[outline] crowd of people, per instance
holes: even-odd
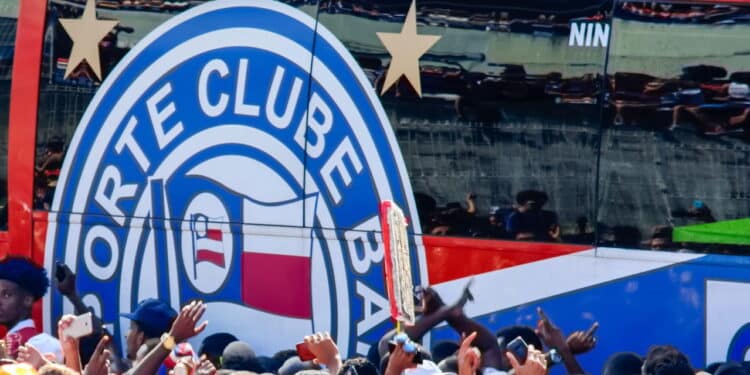
[[[0,373],[11,375],[105,375],[122,374],[145,375],[274,375],[436,375],[440,374],[469,375],[499,375],[509,373],[520,375],[544,375],[555,365],[563,366],[567,374],[601,373],[606,375],[645,374],[651,375],[714,374],[750,374],[749,370],[738,363],[713,364],[704,370],[696,370],[685,355],[672,346],[654,346],[644,357],[634,353],[614,353],[601,369],[583,369],[576,357],[594,350],[597,342],[595,322],[587,331],[580,330],[566,336],[542,310],[538,309],[539,320],[535,327],[517,325],[502,328],[496,334],[464,314],[464,304],[473,300],[468,284],[459,300],[448,306],[432,288],[419,288],[415,293],[419,300],[419,319],[399,332],[393,330],[383,336],[367,355],[344,359],[331,336],[323,332],[301,337],[296,349],[283,350],[271,356],[256,355],[251,346],[228,333],[215,333],[205,337],[197,351],[187,341],[207,329],[208,323],[201,320],[207,306],[199,300],[191,301],[177,311],[159,299],[145,299],[133,311],[120,314],[131,321],[124,347],[120,349],[96,316],[92,316],[89,331],[82,331],[80,320],[93,311],[83,303],[76,290],[75,274],[63,264],[55,272],[55,289],[72,303],[77,315],[64,315],[58,320],[56,337],[39,331],[31,317],[32,305],[47,293],[50,283],[46,270],[23,258],[9,257],[0,262],[0,323],[8,329],[0,344]],[[444,321],[462,337],[458,342],[442,341],[427,349],[418,343],[429,330]]]

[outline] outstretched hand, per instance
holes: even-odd
[[[26,345],[19,347],[18,352],[17,358],[19,362],[23,362],[29,364],[37,370],[50,362],[46,360],[46,359],[38,349],[32,345],[27,343]]]
[[[595,333],[599,326],[598,322],[594,322],[590,328],[586,331],[577,331],[568,336],[567,343],[569,350],[575,355],[586,353],[592,350],[595,346],[597,341],[595,335]]]
[[[477,332],[473,332],[468,336],[464,337],[459,348],[457,357],[458,361],[458,375],[472,375],[476,374],[477,370],[480,366],[481,360],[481,353],[476,347],[472,347],[471,345],[477,336]]]
[[[110,366],[109,360],[110,356],[110,352],[107,348],[109,343],[109,336],[103,336],[99,341],[88,363],[83,372],[83,375],[108,375]]]
[[[215,375],[218,371],[211,361],[207,359],[205,355],[201,357],[200,362],[195,371],[196,375]]]
[[[202,317],[205,312],[206,308],[205,304],[201,301],[194,301],[183,307],[175,320],[169,333],[177,343],[183,342],[201,333],[207,326],[208,322],[204,321],[198,325],[198,322]]]
[[[73,295],[77,293],[76,286],[76,276],[68,266],[64,264],[60,263],[59,267],[62,271],[63,277],[61,281],[54,277],[58,291],[65,296],[69,296]]]
[[[567,350],[567,344],[566,339],[559,327],[556,326],[546,315],[542,309],[538,306],[537,311],[540,318],[537,324],[536,333],[547,347],[554,348],[560,351],[564,351]]]
[[[515,357],[515,355],[510,352],[506,352],[506,356],[512,367],[516,375],[546,375],[546,360],[544,354],[540,351],[535,349],[533,345],[528,345],[527,359],[522,366]]]
[[[341,366],[341,359],[338,347],[328,332],[319,332],[305,337],[304,336],[304,341],[310,351],[315,357],[314,362],[318,364],[322,364],[326,366],[332,374],[336,374]]]

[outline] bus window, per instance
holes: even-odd
[[[750,11],[748,6],[636,2],[617,2],[613,22],[614,36],[610,48],[607,76],[610,89],[606,125],[602,141],[599,207],[598,219],[602,223],[599,244],[620,247],[723,253],[748,253],[741,236],[747,233],[736,220],[750,217],[750,192],[747,163],[750,152],[750,58],[747,52],[747,37],[750,27],[746,20]]]
[[[599,106],[605,53],[609,37],[606,15],[611,6],[607,1],[576,9],[568,3],[557,5],[546,2],[468,1],[435,3],[418,1],[414,16],[409,13],[410,0],[382,2],[362,1],[323,1],[319,7],[318,21],[341,39],[364,70],[378,93],[396,134],[409,173],[419,212],[422,232],[426,234],[516,240],[593,244],[596,163],[601,115]],[[440,37],[419,59],[420,93],[415,89],[414,74],[403,77],[392,85],[389,71],[400,53],[410,49],[407,24],[417,25],[417,34]],[[393,46],[383,42],[378,33],[389,33]]]
[[[7,177],[8,131],[9,112],[11,81],[11,77],[18,11],[19,0],[4,1],[0,6],[0,230],[7,230]]]
[[[94,68],[85,60],[81,63],[69,61],[74,41],[60,20],[82,18],[86,0],[63,1],[59,0],[49,0],[44,42],[39,99],[37,131],[37,166],[34,209],[49,209],[65,152],[83,114],[102,82],[127,52],[151,31],[177,14],[206,1],[174,2],[155,0],[119,0],[97,1],[96,18],[100,21],[118,21],[99,43],[99,69]],[[293,1],[288,3],[314,16],[317,10],[309,1]],[[69,70],[68,64],[77,64]]]

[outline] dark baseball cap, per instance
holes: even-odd
[[[122,313],[121,316],[137,322],[138,326],[144,333],[147,338],[155,338],[159,337],[164,333],[169,331],[173,321],[177,317],[177,312],[170,306],[166,303],[157,299],[150,298],[144,300],[139,303],[133,312],[129,313]]]

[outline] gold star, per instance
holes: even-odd
[[[118,23],[118,21],[103,21],[96,18],[95,0],[87,0],[82,17],[78,19],[60,19],[61,24],[73,42],[73,45],[65,73],[65,79],[85,60],[88,64],[96,77],[101,81],[101,73],[99,51],[99,43]]]
[[[416,25],[416,11],[415,0],[413,0],[400,33],[388,33],[380,32],[376,33],[383,44],[391,55],[391,61],[381,93],[382,96],[403,74],[410,83],[420,97],[422,96],[420,76],[419,61],[420,57],[430,49],[441,37],[436,35],[418,35]]]

